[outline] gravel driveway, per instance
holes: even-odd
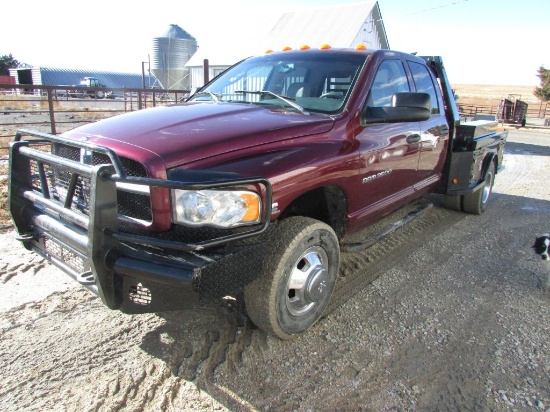
[[[535,236],[550,231],[550,134],[511,131],[505,159],[506,170],[498,175],[490,208],[483,216],[473,216],[442,209],[437,196],[431,198],[435,206],[420,219],[363,253],[344,254],[339,287],[329,314],[304,335],[286,342],[268,336],[225,308],[130,316],[109,310],[94,296],[54,268],[23,249],[10,230],[0,237],[0,411],[202,411],[483,410],[550,411],[550,293],[540,286],[550,271],[550,265],[535,256],[531,248]]]

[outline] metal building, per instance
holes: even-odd
[[[249,56],[263,53],[266,49],[279,50],[288,46],[294,48],[306,44],[313,48],[318,47],[323,44],[328,44],[332,47],[354,47],[359,44],[363,44],[369,49],[389,49],[389,44],[382,18],[378,1],[365,2],[325,7],[303,9],[291,12],[286,12],[276,16],[259,16],[253,20],[257,23],[254,28],[247,22],[248,35],[245,42],[242,37],[234,39],[225,39],[224,44],[235,45],[239,46],[223,48],[219,46],[210,50],[203,48],[194,55],[187,64],[190,71],[190,87],[198,87],[204,85],[204,60],[207,59],[209,64],[209,78],[211,79],[231,65]]]
[[[109,88],[142,88],[144,80],[146,87],[152,87],[155,83],[155,77],[147,74],[144,79],[142,74],[112,72],[108,71],[82,70],[47,67],[23,67],[9,69],[11,76],[15,77],[16,84],[45,85],[70,85],[79,84],[84,77],[94,77],[98,78],[99,82]]]
[[[187,89],[189,85],[188,67],[185,67],[188,61],[197,50],[197,40],[187,32],[175,24],[171,24],[167,30],[161,37],[157,37],[153,39],[153,52],[151,66],[151,72],[157,77],[163,89]]]

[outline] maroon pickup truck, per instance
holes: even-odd
[[[454,98],[440,57],[420,57],[386,50],[336,49],[324,48],[269,53],[237,63],[196,92],[185,103],[133,112],[80,127],[58,136],[20,129],[10,149],[10,210],[18,232],[18,239],[98,295],[109,308],[134,313],[174,310],[218,300],[243,301],[249,318],[260,328],[283,339],[306,330],[320,318],[330,299],[338,276],[340,247],[346,237],[419,198],[434,192],[442,193],[446,206],[479,215],[487,206],[495,175],[502,165],[506,133],[490,122],[461,123]]]

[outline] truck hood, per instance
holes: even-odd
[[[149,157],[159,157],[167,169],[228,152],[265,144],[329,131],[335,123],[331,117],[319,115],[306,115],[288,111],[276,110],[253,105],[226,103],[212,103],[196,102],[141,110],[117,116],[82,126],[65,133],[64,136],[73,139],[86,141],[111,148],[123,156],[146,162]]]

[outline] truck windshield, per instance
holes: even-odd
[[[199,92],[191,97],[190,101],[236,102],[251,104],[275,106],[305,114],[312,112],[335,114],[342,111],[358,75],[367,58],[365,53],[343,53],[335,51],[324,51],[320,53],[310,53],[305,51],[269,54],[264,56],[250,58],[225,71]]]

